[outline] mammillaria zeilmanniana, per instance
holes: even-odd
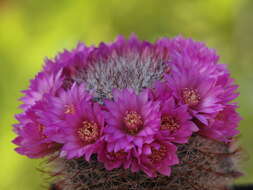
[[[114,43],[102,43],[97,47],[93,46],[88,47],[80,43],[74,50],[61,52],[54,60],[46,59],[44,69],[32,80],[28,89],[22,92],[26,95],[21,99],[23,112],[15,116],[20,123],[14,125],[14,129],[18,136],[13,141],[17,146],[16,151],[31,158],[47,158],[47,171],[52,177],[51,182],[60,190],[113,189],[125,190],[129,189],[192,190],[219,190],[228,189],[234,179],[242,175],[237,166],[241,151],[236,144],[235,136],[240,132],[236,129],[241,118],[236,111],[237,105],[233,100],[238,96],[237,87],[225,65],[219,63],[219,58],[214,50],[208,48],[202,43],[180,37],[171,39],[163,38],[153,43],[139,40],[133,35],[127,40],[120,36]]]

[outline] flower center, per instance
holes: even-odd
[[[39,132],[42,133],[44,132],[45,126],[41,124],[39,124],[38,127]]]
[[[150,159],[152,163],[156,163],[161,161],[164,160],[165,156],[166,157],[168,150],[166,146],[163,145],[162,144],[158,150],[152,147],[151,150],[152,152],[150,156],[149,154],[149,159]]]
[[[223,111],[220,111],[216,116],[215,118],[216,120],[225,121],[226,120],[226,116]]]
[[[130,135],[134,135],[138,133],[142,128],[143,126],[143,122],[142,118],[137,112],[133,111],[127,111],[125,114],[124,118],[123,118],[125,126],[125,128],[126,132],[130,134]]]
[[[164,72],[167,74],[170,74],[171,72],[171,68],[168,66],[166,67]]]
[[[94,122],[84,121],[82,123],[82,127],[78,128],[77,130],[77,134],[81,141],[86,144],[90,144],[95,142],[99,137],[99,129],[98,125]]]
[[[66,104],[64,107],[64,113],[67,114],[74,114],[75,112],[75,108],[73,104]]]
[[[108,154],[111,160],[119,160],[123,159],[126,155],[127,153],[125,151],[121,150],[117,152],[108,152]]]
[[[182,91],[182,95],[181,93],[184,103],[189,105],[190,106],[196,106],[200,101],[200,97],[198,92],[197,91],[197,90],[190,88],[184,88]]]
[[[162,116],[161,121],[161,129],[163,130],[167,130],[174,131],[178,129],[179,129],[180,126],[179,125],[175,118],[170,116],[164,115],[166,116]]]
[[[44,125],[40,124],[38,124],[38,130],[41,137],[42,139],[43,137],[43,139],[47,137],[44,133],[45,127]]]

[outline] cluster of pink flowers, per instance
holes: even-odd
[[[134,172],[143,171],[150,177],[155,177],[159,174],[170,176],[172,166],[180,162],[177,155],[177,145],[187,143],[192,135],[196,134],[222,142],[229,142],[238,132],[237,128],[240,117],[236,111],[237,105],[233,101],[238,95],[237,88],[225,65],[217,63],[219,59],[214,50],[207,48],[204,44],[180,37],[169,39],[165,38],[152,43],[138,40],[134,35],[127,40],[120,36],[115,42],[109,44],[102,43],[97,47],[90,47],[80,44],[72,51],[65,51],[57,56],[54,60],[47,60],[44,68],[31,82],[29,89],[24,91],[25,96],[21,98],[23,113],[17,115],[18,124],[14,125],[14,130],[18,135],[13,141],[17,146],[16,151],[31,158],[40,158],[58,152],[60,157],[67,159],[82,158],[89,161],[92,155],[96,155],[98,161],[103,163],[107,170],[123,167]]]

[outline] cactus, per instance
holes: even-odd
[[[14,130],[18,135],[13,141],[17,146],[16,151],[31,158],[45,158],[47,162],[44,170],[51,177],[52,189],[65,190],[107,189],[134,190],[151,189],[164,190],[168,189],[179,190],[222,190],[229,189],[235,178],[242,176],[239,166],[241,151],[236,141],[237,129],[241,117],[236,111],[238,106],[233,100],[239,95],[236,91],[237,88],[225,65],[219,63],[219,58],[214,50],[207,48],[204,44],[180,37],[172,39],[164,38],[153,43],[138,40],[136,36],[131,36],[129,40],[120,37],[114,42],[110,44],[101,43],[98,47],[87,47],[83,44],[79,44],[73,51],[65,51],[57,56],[54,60],[47,60],[43,69],[31,82],[30,88],[24,91],[25,96],[21,98],[23,113],[16,115],[19,123],[14,126]]]

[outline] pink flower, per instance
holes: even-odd
[[[69,79],[75,75],[78,69],[78,68],[86,66],[88,57],[94,48],[93,46],[88,47],[86,46],[82,43],[78,43],[78,45],[71,51],[65,50],[57,55],[54,60],[45,59],[45,64],[43,70],[46,73],[58,73],[61,69],[63,73],[65,77],[65,78]]]
[[[173,92],[168,83],[167,82],[163,82],[157,81],[154,85],[152,91],[150,93],[150,97],[151,95],[152,99],[159,101],[165,101],[169,99],[173,96]]]
[[[223,109],[221,96],[224,91],[220,85],[216,85],[217,79],[209,77],[203,74],[199,73],[199,71],[194,68],[187,68],[180,71],[173,70],[167,77],[168,84],[173,91],[174,95],[178,102],[182,105],[187,105],[189,110],[191,114],[203,123],[206,124],[208,123],[208,119],[214,114]]]
[[[169,45],[171,60],[167,62],[170,71],[166,77],[168,80],[170,87],[178,99],[180,103],[187,104],[192,115],[203,123],[207,125],[209,119],[218,112],[223,109],[223,106],[236,98],[239,94],[235,92],[238,87],[234,82],[229,73],[225,65],[221,64],[218,64],[219,58],[215,51],[215,50],[207,48],[203,43],[193,41],[192,39],[185,39],[181,36],[173,39],[169,42]]]
[[[66,120],[67,116],[77,114],[77,107],[80,106],[81,102],[83,101],[87,102],[91,101],[92,98],[90,94],[88,94],[85,90],[84,85],[82,85],[78,86],[75,82],[75,84],[73,84],[71,88],[67,90],[62,89],[58,92],[58,96],[51,96],[49,95],[45,97],[45,101],[43,109],[39,112],[41,118],[45,124],[46,125],[45,132],[48,136],[54,140],[59,142],[61,138],[62,133],[63,127],[60,125]]]
[[[44,95],[48,94],[52,95],[56,95],[57,92],[60,88],[63,82],[62,72],[61,70],[54,74],[50,74],[42,72],[38,74],[35,78],[36,79],[31,80],[31,83],[29,89],[27,90],[21,91],[26,95],[20,99],[24,104],[23,103],[20,107],[25,110],[32,106],[38,101],[42,99]]]
[[[179,106],[176,105],[174,100],[175,99],[171,98],[169,99],[161,102],[161,123],[160,128],[162,136],[163,136],[168,139],[172,142],[179,143],[187,143],[189,138],[192,134],[194,132],[198,131],[198,127],[191,121],[192,117],[191,116],[187,111],[187,106],[183,105]]]
[[[179,163],[179,161],[176,153],[177,147],[171,143],[166,141],[162,141],[159,139],[158,139],[150,144],[145,144],[142,149],[142,153],[139,155],[137,155],[138,164],[140,169],[146,173],[149,177],[156,177],[158,172],[159,173],[163,175],[170,176],[171,172],[171,166],[172,166]]]
[[[239,134],[239,130],[236,129],[238,126],[241,119],[239,115],[235,110],[238,107],[235,105],[227,105],[223,110],[217,113],[214,119],[210,121],[208,125],[201,125],[199,133],[200,134],[209,138],[211,138],[219,141],[228,142],[232,139],[231,138],[238,134]]]
[[[45,125],[40,121],[40,117],[38,116],[37,111],[42,107],[43,103],[41,100],[31,107],[24,113],[16,116],[20,123],[15,125],[15,132],[19,135],[12,142],[19,146],[15,150],[19,153],[23,155],[26,155],[31,158],[38,158],[43,157],[54,152],[60,148],[60,145],[56,143],[49,139],[47,135],[45,133]]]
[[[82,101],[76,108],[76,113],[67,116],[66,121],[59,124],[62,128],[63,133],[60,140],[61,144],[63,141],[64,145],[61,151],[61,155],[62,157],[66,156],[68,158],[66,159],[79,158],[85,155],[85,159],[88,161],[93,153],[96,153],[101,145],[104,126],[105,125],[103,115],[99,104],[95,103],[91,103],[86,101]]]
[[[193,68],[199,72],[199,73],[208,75],[210,77],[216,77],[224,72],[225,72],[225,65],[219,64],[217,64],[219,60],[219,57],[214,49],[211,49],[205,46],[205,44],[201,42],[197,42],[191,39],[188,39],[181,36],[171,39],[168,43],[170,54],[171,61],[170,59],[169,64],[170,62],[169,67],[174,70],[177,69],[177,70]]]
[[[122,149],[116,152],[114,151],[108,151],[108,148],[107,143],[104,142],[101,146],[99,151],[98,154],[98,160],[103,163],[105,167],[107,170],[111,170],[116,168],[120,168],[122,166],[126,169],[130,167],[132,160],[132,153],[130,152],[126,152]]]
[[[123,150],[127,152],[136,147],[140,148],[146,143],[152,143],[154,134],[159,130],[160,122],[159,102],[154,102],[148,99],[148,91],[143,91],[137,96],[132,89],[125,89],[123,90],[113,90],[113,100],[109,100],[105,101],[105,105],[108,111],[109,112],[105,112],[106,122],[107,120],[108,125],[105,129],[105,140],[108,144],[108,150],[111,151],[118,152],[119,150]]]

